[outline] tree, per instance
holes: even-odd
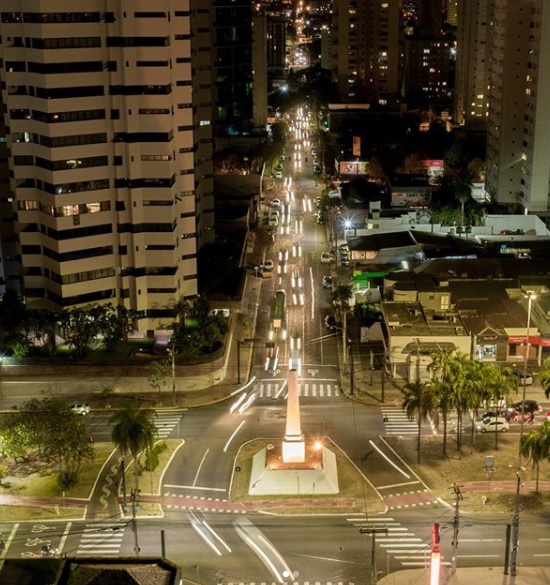
[[[148,382],[151,387],[159,392],[159,398],[163,388],[168,384],[168,378],[171,374],[171,364],[166,360],[161,361],[157,360],[150,363],[149,370]]]
[[[22,416],[20,412],[9,412],[0,415],[0,452],[3,456],[11,458],[17,463],[17,459],[28,460],[28,453],[31,447],[31,441],[25,424]]]
[[[547,357],[543,362],[543,368],[540,373],[541,384],[544,390],[546,398],[550,398],[550,357]]]
[[[476,377],[470,381],[469,377],[472,373],[471,361],[469,357],[462,353],[455,350],[449,352],[441,350],[432,353],[432,362],[428,367],[434,372],[434,380],[439,384],[439,400],[442,401],[441,390],[448,394],[444,399],[449,410],[455,408],[457,412],[457,439],[456,443],[457,449],[460,453],[462,445],[463,415],[470,407],[474,398],[471,394],[479,389],[479,381]]]
[[[133,328],[136,315],[135,311],[127,308],[123,305],[119,305],[115,306],[109,303],[98,308],[98,328],[102,334],[107,352],[115,352],[120,342],[127,340],[128,334]]]
[[[521,455],[528,458],[536,469],[536,492],[539,493],[539,466],[541,461],[548,460],[550,453],[550,422],[545,421],[541,427],[530,431],[526,433],[521,437],[520,448]]]
[[[133,403],[115,413],[110,419],[110,424],[113,424],[111,435],[113,444],[119,449],[122,455],[130,455],[134,463],[135,489],[139,490],[139,455],[143,452],[147,455],[151,450],[157,437],[157,429],[153,420],[156,414],[152,409],[142,409],[138,403]]]
[[[74,351],[77,357],[81,358],[86,354],[93,339],[100,329],[100,321],[99,317],[101,310],[99,306],[90,306],[83,308],[74,308],[63,312],[61,318],[63,333],[66,342]]]
[[[26,316],[26,308],[20,295],[13,288],[8,288],[2,298],[0,304],[0,328],[6,332],[11,336],[17,333]]]
[[[425,382],[415,381],[408,384],[401,390],[404,396],[402,405],[407,415],[410,420],[416,419],[418,423],[417,448],[417,460],[420,464],[421,454],[421,432],[422,422],[426,420],[434,411],[436,407],[436,396],[430,384]]]
[[[483,364],[481,373],[482,379],[482,400],[488,406],[495,405],[495,410],[498,411],[502,403],[506,403],[509,396],[512,392],[517,392],[518,386],[518,378],[514,374],[511,368],[500,369],[492,364]],[[498,449],[498,432],[495,426],[495,449]]]
[[[458,200],[461,206],[461,220],[460,225],[464,227],[465,211],[465,205],[471,198],[471,184],[470,177],[465,177],[456,178],[453,182],[455,198]]]
[[[42,347],[45,353],[50,356],[55,355],[57,346],[56,341],[56,335],[57,323],[59,316],[54,312],[46,310],[33,310],[28,312],[27,326],[32,332],[36,340],[42,343]]]
[[[27,457],[30,452],[35,450],[39,457],[51,463],[57,471],[58,477],[62,477],[71,484],[76,481],[83,464],[93,458],[94,454],[89,433],[81,417],[74,414],[63,399],[53,396],[40,399],[33,398],[25,402],[17,412],[4,416],[0,425],[0,437],[4,454],[14,457]],[[14,438],[7,436],[10,432],[18,436]]]

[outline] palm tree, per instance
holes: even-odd
[[[415,381],[408,384],[401,390],[404,396],[402,405],[407,415],[410,420],[416,419],[418,423],[417,450],[417,462],[420,463],[421,431],[422,422],[426,420],[434,411],[436,407],[436,396],[430,384],[425,382]]]
[[[547,357],[543,362],[543,369],[540,373],[540,380],[546,396],[546,398],[550,398],[550,357]]]
[[[434,398],[438,410],[441,414],[443,419],[443,434],[442,453],[443,457],[447,457],[447,441],[448,415],[452,406],[451,399],[451,393],[448,384],[441,380],[436,379],[431,382],[432,391],[434,392]]]
[[[502,370],[495,366],[490,364],[484,364],[482,370],[483,402],[488,406],[495,405],[497,414],[501,405],[506,402],[509,396],[513,392],[517,392],[518,386],[518,378],[514,374],[511,368],[503,368]],[[498,449],[498,433],[495,425],[495,449]]]
[[[445,406],[450,410],[455,407],[457,414],[457,449],[460,453],[462,445],[463,415],[470,408],[473,398],[473,393],[478,387],[477,379],[470,380],[469,376],[471,372],[471,361],[469,357],[462,353],[455,350],[448,352],[440,350],[432,354],[432,362],[429,367],[434,373],[434,381],[445,389]]]
[[[139,455],[143,452],[149,453],[157,437],[157,429],[153,420],[156,415],[154,410],[141,408],[138,403],[133,403],[115,413],[110,419],[110,424],[113,425],[111,433],[112,442],[120,451],[124,455],[131,455],[134,463],[134,469],[135,487],[137,492],[139,485]]]
[[[521,437],[520,446],[520,454],[528,458],[536,469],[536,492],[539,493],[539,466],[541,461],[548,460],[550,453],[550,422],[545,421],[539,429],[529,431]]]

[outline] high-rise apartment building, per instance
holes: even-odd
[[[491,56],[487,150],[487,166],[486,189],[493,200],[509,204],[520,205],[528,212],[549,210],[550,180],[550,57],[550,6],[544,2],[511,2],[504,0],[494,0],[488,40],[492,41],[488,52]]]
[[[454,105],[454,112],[455,121],[459,124],[485,124],[487,119],[489,104],[488,88],[489,84],[489,70],[492,58],[488,51],[489,46],[488,27],[490,23],[492,0],[463,0],[460,4],[458,13],[456,67]]]
[[[215,39],[213,44],[206,50],[213,51],[216,76],[215,85],[215,134],[221,136],[246,133],[253,129],[253,90],[252,19],[252,0],[209,0],[213,5]],[[209,3],[203,0],[203,6]],[[197,0],[197,5],[202,3]]]
[[[382,2],[351,0],[336,0],[333,4],[332,55],[332,78],[337,83],[341,99],[355,101],[372,101],[383,105],[396,103],[399,95],[400,73],[400,2],[396,0],[389,0]]]
[[[213,109],[211,48],[214,31],[208,3],[192,0],[161,0],[153,5],[143,0],[122,3],[114,0],[87,0],[86,5],[70,0],[3,0],[0,10],[0,56],[4,67],[0,70],[17,244],[23,291],[29,307],[54,309],[97,302],[121,303],[140,311],[139,329],[152,329],[174,301],[197,294],[197,249],[213,237],[212,116]],[[219,79],[224,63],[218,62],[217,93],[223,106],[241,104],[235,91],[223,93]],[[218,30],[217,42],[224,34]]]

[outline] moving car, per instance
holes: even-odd
[[[330,252],[322,252],[321,255],[321,260],[320,258],[321,263],[326,264],[331,263],[334,259],[334,257],[332,253]]]
[[[322,284],[323,288],[327,289],[331,289],[333,285],[333,280],[331,276],[324,276],[322,280]]]
[[[476,423],[476,430],[481,433],[494,432],[507,432],[509,429],[509,424],[507,420],[503,417],[487,417],[482,419]]]
[[[88,404],[86,403],[75,403],[71,405],[70,406],[70,410],[74,413],[78,415],[84,416],[90,413],[90,408]]]
[[[327,315],[324,320],[324,323],[327,328],[332,331],[336,330],[341,328],[341,323],[337,322],[335,316],[333,315]]]

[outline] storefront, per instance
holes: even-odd
[[[508,336],[495,333],[486,333],[475,336],[474,347],[474,359],[478,361],[487,362],[506,362],[508,355]]]
[[[541,365],[543,360],[550,355],[550,338],[545,338],[538,336],[530,336],[527,344],[527,335],[512,335],[508,337],[508,361],[516,362],[525,360],[527,348],[529,348],[528,361],[536,361],[537,365]]]

